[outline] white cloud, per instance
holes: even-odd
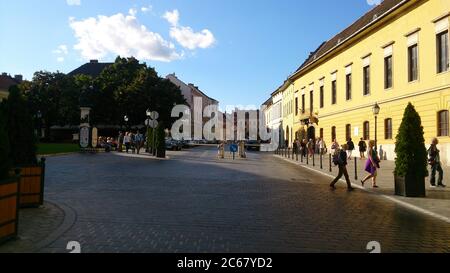
[[[197,48],[202,48],[204,49],[212,46],[216,42],[215,38],[213,34],[210,30],[206,29],[199,32],[195,32],[191,27],[179,26],[179,19],[180,15],[178,10],[174,10],[171,12],[166,12],[163,17],[168,21],[171,26],[170,32],[170,36],[178,42],[182,46],[187,49],[194,50]]]
[[[55,54],[66,55],[68,54],[68,49],[67,45],[61,45],[56,48],[58,49],[53,50],[54,55]]]
[[[373,5],[377,5],[382,4],[380,3],[384,0],[366,0],[367,4],[372,6]]]
[[[80,6],[81,4],[81,0],[66,0],[66,3],[70,6]]]
[[[57,62],[64,62],[65,59],[64,56],[67,56],[69,52],[68,49],[67,45],[59,45],[56,49],[51,52],[56,55],[57,55]]]
[[[178,53],[175,48],[174,44],[163,39],[160,34],[149,31],[145,26],[139,23],[132,11],[127,16],[120,13],[108,17],[101,15],[96,18],[93,17],[78,21],[72,17],[70,20],[70,27],[74,30],[77,43],[73,48],[79,51],[84,59],[101,59],[110,54],[125,56],[133,56],[139,59],[144,60],[163,61],[167,62],[182,58],[183,54]]]
[[[174,10],[171,12],[167,11],[164,15],[163,18],[167,20],[173,27],[176,27],[178,25],[179,19],[179,12],[178,10]]]
[[[191,50],[198,48],[202,48],[203,49],[207,48],[211,46],[215,43],[215,38],[211,31],[205,29],[200,32],[195,32],[189,27],[172,27],[170,31],[170,36],[176,40],[180,45]]]
[[[137,10],[135,8],[131,8],[130,10],[129,8],[129,13],[130,15],[135,17],[137,13]]]
[[[141,8],[141,11],[145,13],[151,11],[152,11],[153,7],[150,5],[146,6],[145,6]]]

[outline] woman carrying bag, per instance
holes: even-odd
[[[365,171],[369,173],[369,174],[365,179],[361,180],[362,186],[364,186],[364,184],[367,180],[372,179],[372,187],[374,188],[378,188],[377,184],[376,186],[377,171],[380,167],[379,162],[381,161],[380,160],[375,149],[375,141],[371,140],[370,142],[369,140],[369,145],[368,158],[365,165]]]

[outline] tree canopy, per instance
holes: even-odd
[[[43,124],[47,131],[46,135],[49,135],[50,127],[56,125],[79,125],[80,119],[80,106],[88,106],[92,108],[91,121],[92,125],[125,125],[124,118],[126,114],[129,118],[128,125],[143,125],[146,118],[146,109],[159,112],[161,121],[170,126],[174,120],[170,116],[173,104],[184,104],[185,100],[179,88],[167,80],[159,77],[155,69],[150,67],[134,58],[125,58],[117,57],[114,63],[103,70],[96,79],[86,75],[68,75],[58,72],[54,73],[43,71],[36,72],[31,82],[24,82],[19,87],[27,99],[29,110],[35,115],[39,110],[42,115]]]

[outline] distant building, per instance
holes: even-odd
[[[23,76],[21,75],[16,75],[13,77],[12,77],[6,73],[2,73],[0,76],[0,101],[8,97],[9,93],[8,91],[10,87],[16,85],[20,84],[23,80]]]
[[[174,73],[166,76],[166,78],[170,81],[180,89],[182,94],[191,110],[191,115],[192,119],[191,126],[192,126],[191,130],[191,134],[194,135],[195,121],[198,120],[202,120],[202,129],[206,122],[208,122],[210,118],[204,118],[202,113],[193,113],[194,103],[194,98],[202,98],[202,112],[207,106],[212,105],[218,105],[219,103],[218,101],[208,96],[203,92],[199,88],[199,87],[191,83],[187,84],[180,80]],[[193,116],[198,115],[200,116]],[[207,136],[204,137],[208,138]]]
[[[101,63],[100,64],[98,60],[90,60],[90,62],[83,65],[69,73],[67,74],[71,76],[80,75],[85,75],[90,76],[93,78],[97,78],[101,73],[104,69],[112,65],[114,63]]]

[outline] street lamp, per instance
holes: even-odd
[[[147,131],[146,129],[146,152],[149,152],[149,129],[150,123],[151,111],[152,110],[148,109],[147,108],[146,113],[147,118],[145,123]]]
[[[128,123],[129,119],[127,115],[126,116],[125,114],[124,119],[126,126],[126,130],[128,130]]]
[[[377,121],[378,115],[380,111],[380,107],[377,102],[376,104],[375,102],[375,104],[372,109],[375,119],[375,151],[377,151]]]

